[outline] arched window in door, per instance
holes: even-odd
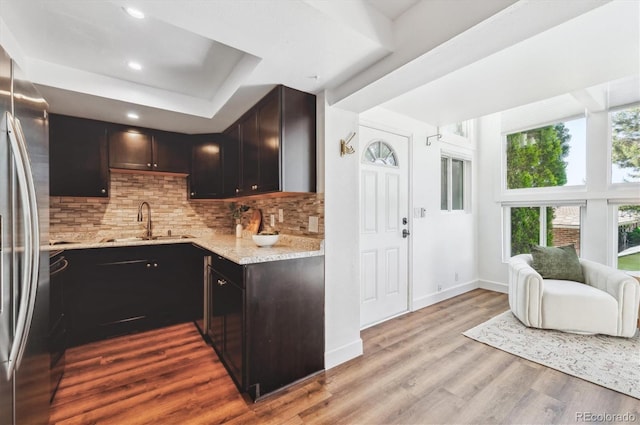
[[[364,155],[364,161],[376,165],[398,167],[397,156],[393,148],[383,141],[377,140],[370,143],[365,150]]]

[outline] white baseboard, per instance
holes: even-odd
[[[468,282],[449,288],[437,293],[432,294],[413,300],[412,307],[412,311],[418,310],[475,289],[480,288],[503,293],[508,293],[508,285],[503,283],[483,280]],[[357,340],[326,352],[324,357],[326,370],[330,369],[357,357],[363,355],[363,343],[360,337]]]
[[[508,284],[500,282],[491,281],[483,280],[479,280],[479,288],[480,288],[497,292],[506,293],[508,293]]]
[[[361,338],[358,339],[350,343],[326,352],[324,358],[325,370],[327,370],[363,354],[363,343]]]
[[[445,300],[470,291],[478,288],[478,281],[472,281],[449,288],[437,293],[432,294],[413,300],[412,307],[412,312],[428,306]]]

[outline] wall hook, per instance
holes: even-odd
[[[437,140],[440,140],[442,138],[442,134],[438,133],[437,134],[429,136],[426,137],[426,146],[431,146],[431,141],[428,139],[434,138],[432,137],[437,137]]]
[[[349,144],[353,138],[356,134],[354,131],[348,138],[346,141],[342,139],[340,141],[340,155],[341,157],[345,155],[346,154],[351,154],[355,153],[355,149]]]

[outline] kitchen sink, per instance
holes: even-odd
[[[163,240],[182,239],[191,239],[195,238],[195,236],[189,235],[163,235],[161,236],[154,236],[153,235],[152,240]]]
[[[100,243],[113,242],[131,242],[138,241],[149,240],[148,238],[140,237],[127,237],[123,238],[106,238],[101,240]],[[186,239],[190,239],[195,238],[195,236],[189,235],[162,235],[160,236],[153,236],[150,240],[167,240]]]
[[[103,239],[100,241],[101,243],[112,242],[123,242],[138,241],[147,240],[146,238],[138,237],[126,237],[124,238],[107,238]]]

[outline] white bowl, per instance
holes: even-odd
[[[252,235],[253,240],[256,244],[257,245],[261,247],[269,247],[273,245],[277,242],[279,238],[279,234],[271,235],[265,235],[255,234],[257,235]]]

